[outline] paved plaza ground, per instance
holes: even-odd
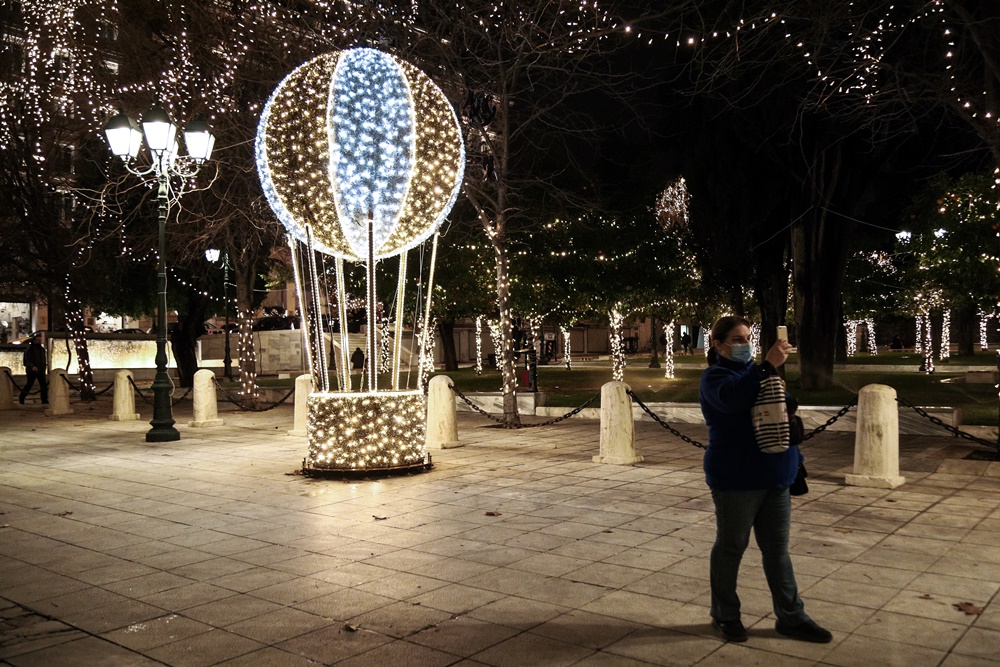
[[[978,447],[948,436],[901,436],[901,469],[908,483],[893,491],[843,486],[853,460],[853,433],[824,433],[806,443],[811,493],[794,501],[792,553],[802,595],[811,616],[834,632],[833,643],[818,646],[777,636],[755,546],[746,556],[740,587],[749,642],[727,645],[709,628],[708,557],[714,534],[712,503],[701,472],[701,452],[648,421],[636,423],[637,450],[647,459],[633,468],[593,464],[599,441],[598,422],[572,419],[550,427],[501,431],[472,413],[458,417],[463,447],[434,453],[434,470],[422,474],[349,482],[296,475],[306,450],[304,438],[286,436],[293,417],[288,405],[263,413],[224,413],[225,427],[189,429],[190,403],[185,400],[175,411],[182,441],[145,444],[146,422],[109,422],[110,400],[90,404],[74,403],[75,415],[49,418],[35,405],[0,414],[0,664],[28,667],[117,665],[240,666],[360,665],[563,666],[714,665],[961,666],[1000,665],[1000,463],[963,459]],[[704,440],[704,426],[678,425],[685,433]]]

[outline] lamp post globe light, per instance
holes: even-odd
[[[155,177],[158,185],[158,275],[156,372],[152,388],[154,393],[152,427],[146,434],[146,442],[163,442],[180,440],[180,434],[174,427],[171,402],[172,383],[167,373],[167,328],[166,317],[167,307],[166,292],[167,282],[165,258],[165,227],[170,197],[180,198],[182,188],[172,192],[171,178],[176,177],[184,181],[196,175],[204,162],[210,158],[214,146],[215,138],[207,122],[199,119],[190,123],[183,133],[187,156],[179,156],[176,126],[162,107],[156,106],[143,116],[141,126],[122,112],[111,119],[104,128],[105,136],[113,153],[122,159],[129,172],[140,177]],[[134,165],[144,139],[150,153],[150,166],[143,168]]]
[[[224,300],[225,322],[224,332],[225,338],[224,371],[224,375],[228,380],[232,381],[232,376],[230,338],[230,322],[228,292],[228,273],[229,269],[228,258],[228,253],[222,253],[217,249],[209,249],[205,251],[206,259],[213,264],[219,260],[221,254],[222,258],[224,275]]]

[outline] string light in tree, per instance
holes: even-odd
[[[610,327],[609,332],[612,363],[612,375],[614,381],[624,381],[624,371],[626,364],[623,336],[623,314],[616,308],[612,308],[609,314],[610,320]]]
[[[673,320],[663,324],[665,342],[664,357],[665,378],[672,379],[675,377],[675,366],[673,341],[674,339],[675,325]]]
[[[939,360],[943,361],[950,358],[950,346],[951,310],[947,308],[942,311],[942,328],[939,355]]]
[[[878,348],[876,338],[875,322],[873,318],[868,318],[865,320],[868,336],[868,353],[873,356],[878,356]]]
[[[846,320],[845,323],[846,332],[847,352],[847,357],[854,357],[857,351],[857,335],[859,320]]]
[[[755,354],[760,351],[761,347],[760,342],[761,331],[762,325],[759,323],[751,323],[749,341]]]
[[[483,319],[480,315],[475,318],[475,331],[476,353],[476,360],[475,369],[476,375],[482,375],[483,369],[482,342],[482,337]]]
[[[566,326],[560,325],[560,332],[563,342],[563,353],[565,366],[567,370],[572,370],[571,346],[570,329]]]
[[[922,318],[924,331],[923,332],[924,337],[922,347],[923,351],[925,374],[931,374],[935,371],[934,364],[933,345],[931,320],[930,311],[924,311]]]
[[[985,351],[989,349],[988,346],[987,334],[988,330],[988,323],[989,317],[985,311],[980,310],[979,315],[979,343],[981,351]]]
[[[915,353],[919,354],[923,354],[923,336],[924,316],[922,312],[919,312],[915,317],[915,322],[916,332],[914,348]]]
[[[679,177],[668,185],[657,197],[655,209],[657,219],[666,230],[675,227],[687,227],[689,220],[689,211],[690,197],[684,177]]]

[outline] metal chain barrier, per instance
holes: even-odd
[[[153,404],[152,400],[143,394],[142,390],[136,385],[133,378],[130,376],[128,376],[129,382],[132,386],[135,392],[146,404],[151,405]]]
[[[582,405],[563,415],[542,423],[532,424],[507,424],[504,420],[489,413],[473,403],[472,401],[453,385],[449,385],[449,388],[476,412],[499,424],[503,425],[505,428],[516,429],[533,428],[553,425],[565,420],[577,414],[587,407],[600,397],[600,393],[597,394]]]
[[[658,424],[683,441],[689,444],[702,449],[707,449],[707,446],[678,431],[664,421],[639,399],[637,395],[633,393],[631,389],[625,391],[639,406],[642,410],[652,418]]]
[[[6,375],[7,375],[11,382],[18,391],[23,391],[23,388],[18,384],[9,370],[5,370]],[[40,390],[35,390],[38,391]],[[36,392],[31,392],[34,393]]]
[[[804,435],[801,444],[827,429],[849,412],[851,408],[857,405],[857,396],[854,396],[849,403],[842,408],[832,417],[823,424],[817,427],[808,433]]]
[[[82,383],[78,385],[74,385],[69,379],[67,375],[62,375],[63,378],[72,390],[81,393],[83,387]],[[103,395],[112,389],[114,385],[113,381],[106,387],[102,391],[97,391],[95,386],[95,397]]]
[[[176,406],[179,402],[183,400],[192,392],[193,388],[189,387],[181,396],[175,399],[172,399],[171,404],[172,406]]]
[[[144,394],[140,388],[136,385],[133,378],[129,375],[129,382],[140,399],[150,406],[154,404],[152,399]],[[185,399],[191,392],[192,388],[189,387],[186,392],[176,399],[171,399],[171,406],[176,406],[180,401]]]
[[[263,412],[271,410],[277,407],[283,403],[295,393],[295,386],[278,401],[268,405],[258,405],[235,398],[219,384],[217,377],[212,379],[218,389],[228,401],[242,410],[252,412]]]
[[[988,441],[965,432],[951,425],[946,423],[938,417],[931,415],[921,408],[901,397],[897,397],[897,402],[909,408],[932,423],[951,433],[956,437],[963,438],[969,440],[1000,450],[1000,443]]]

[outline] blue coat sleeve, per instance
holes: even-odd
[[[704,371],[701,384],[701,397],[707,406],[722,413],[731,414],[747,413],[753,406],[759,393],[761,381],[766,374],[759,366],[753,365],[747,373],[741,374],[720,366],[713,366]]]

